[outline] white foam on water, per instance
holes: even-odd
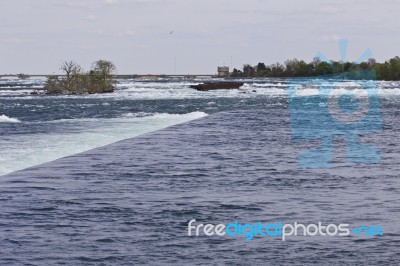
[[[51,161],[110,144],[121,140],[138,136],[150,132],[158,130],[177,124],[185,122],[206,116],[208,114],[201,112],[193,112],[186,114],[165,114],[163,113],[145,116],[125,116],[120,118],[106,119],[58,120],[50,123],[62,123],[67,124],[71,129],[67,132],[63,134],[32,134],[15,136],[11,139],[1,139],[0,144],[2,148],[0,155],[0,175],[4,175],[19,170]]]
[[[400,88],[393,88],[387,89],[383,88],[379,88],[378,92],[379,96],[384,97],[395,96],[399,96],[400,94]]]
[[[27,89],[9,90],[4,90],[3,87],[1,91],[0,89],[0,96],[23,96],[28,95],[34,91],[34,89]]]
[[[4,115],[0,115],[0,123],[20,123],[21,121],[16,118],[12,118],[7,116],[3,114]]]
[[[303,89],[297,89],[296,92],[296,96],[302,97],[303,96],[314,96],[319,95],[320,92],[319,91],[317,88],[305,88]]]
[[[46,95],[34,96],[28,94],[37,86],[44,86],[46,80],[33,80],[35,87],[26,88],[18,90],[1,89],[1,81],[0,84],[0,95],[5,98],[10,97],[13,99],[31,99],[51,97],[64,98],[100,98],[112,100],[146,100],[169,99],[208,99],[212,100],[216,98],[248,98],[260,96],[271,97],[287,97],[287,86],[291,84],[303,86],[310,85],[314,82],[320,89],[329,89],[338,81],[332,80],[324,80],[316,79],[304,80],[288,79],[287,81],[270,79],[260,80],[240,80],[246,82],[242,88],[230,90],[219,90],[202,92],[188,87],[191,85],[200,83],[205,81],[200,80],[182,81],[158,82],[150,81],[146,82],[135,80],[127,80],[119,79],[115,92],[110,94],[74,95],[66,95],[50,96]],[[345,87],[356,87],[361,85],[370,86],[378,86],[379,90],[379,95],[385,97],[398,96],[399,92],[400,82],[374,81],[341,81],[340,84]],[[300,91],[301,96],[315,95],[316,90],[309,90]],[[21,82],[18,79],[14,82]]]

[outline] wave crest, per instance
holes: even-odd
[[[3,114],[4,115],[0,115],[0,123],[20,123],[21,121],[16,118],[12,118],[7,116]]]

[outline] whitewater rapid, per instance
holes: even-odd
[[[203,117],[211,113],[233,109],[266,108],[270,106],[285,106],[287,102],[287,87],[294,85],[299,87],[298,96],[312,96],[319,92],[314,88],[309,80],[259,79],[244,79],[245,84],[241,89],[204,92],[193,90],[188,86],[205,81],[200,79],[188,80],[160,80],[148,81],[129,79],[117,80],[116,91],[111,94],[89,95],[61,95],[57,96],[43,95],[30,95],[33,91],[44,86],[45,78],[32,78],[25,80],[2,77],[0,82],[0,143],[2,151],[0,155],[0,175],[2,175],[78,153],[174,125]],[[379,96],[392,102],[399,102],[400,82],[374,81],[360,81],[367,87],[376,86]],[[358,81],[341,81],[339,93],[346,89],[357,89]],[[332,87],[332,82],[323,82],[316,80],[320,89]]]
[[[170,114],[166,113],[140,114],[127,113],[119,118],[113,118],[109,119],[103,118],[98,119],[94,118],[80,119],[65,119],[47,122],[54,124],[63,124],[64,127],[72,129],[68,132],[63,133],[57,132],[53,134],[45,133],[23,134],[15,136],[11,138],[0,138],[0,144],[3,150],[0,154],[0,176],[29,167],[52,161],[57,159],[103,146],[125,139],[134,137],[181,123],[206,116],[205,112],[194,112],[185,114]],[[15,118],[10,118],[4,115],[0,116],[0,122],[9,123],[21,123],[27,126],[35,126],[35,123],[26,122],[22,122]]]

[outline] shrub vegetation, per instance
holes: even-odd
[[[114,75],[116,71],[116,67],[112,62],[104,60],[100,60],[93,63],[91,70],[85,73],[79,65],[72,61],[67,61],[63,63],[60,69],[64,72],[64,76],[49,76],[47,82],[45,89],[48,94],[83,94],[87,93],[91,94],[100,93],[110,93],[114,91]]]

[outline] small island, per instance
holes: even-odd
[[[17,75],[18,78],[22,80],[25,80],[30,78],[30,76],[26,74],[22,73],[21,73]]]
[[[116,67],[112,62],[105,60],[100,60],[93,63],[90,72],[84,72],[81,66],[72,61],[67,61],[63,63],[60,69],[65,73],[61,76],[49,76],[44,89],[47,94],[87,94],[110,93],[114,91],[114,86],[115,82],[114,77],[116,71]]]
[[[190,87],[199,91],[206,91],[222,89],[237,89],[244,85],[244,83],[242,82],[208,82],[204,83],[196,85],[191,85]]]

